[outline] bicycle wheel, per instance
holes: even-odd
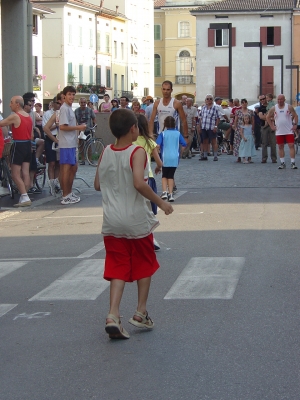
[[[98,161],[105,147],[101,139],[97,138],[92,138],[89,142],[86,147],[85,157],[89,164],[96,167],[98,163]]]
[[[6,182],[7,187],[9,191],[11,199],[14,199],[14,192],[13,183],[9,169],[9,168],[4,158],[2,161],[3,174],[3,178]]]
[[[44,187],[46,179],[46,168],[41,168],[37,170],[35,177],[34,183],[38,189],[42,191]]]
[[[85,140],[80,139],[78,145],[78,157],[79,161],[83,159],[84,151],[85,144]]]

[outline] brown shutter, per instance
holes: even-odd
[[[215,30],[213,29],[208,28],[208,47],[214,47],[215,45]]]
[[[260,41],[261,41],[263,46],[266,46],[267,44],[267,27],[260,27]]]
[[[276,46],[280,46],[281,44],[281,28],[279,25],[278,27],[274,27],[274,45]]]
[[[236,29],[234,26],[232,29],[232,46],[236,46]]]

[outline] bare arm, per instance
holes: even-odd
[[[158,146],[154,148],[152,152],[152,155],[157,165],[156,166],[155,170],[155,174],[157,174],[161,172],[162,166],[162,162],[159,156],[158,151]]]
[[[86,129],[86,124],[82,124],[82,125],[71,126],[67,125],[59,125],[60,130],[65,131],[72,131],[76,130],[81,131],[85,131]]]
[[[178,111],[180,118],[181,119],[184,133],[184,136],[188,136],[188,127],[185,114],[183,108],[183,107],[180,101],[176,100],[176,103],[174,100],[174,108]]]
[[[51,130],[53,130],[53,124],[57,123],[56,122],[56,114],[54,113],[47,122],[45,126],[44,127],[44,131],[47,137],[56,143],[58,143],[58,139],[52,134]]]
[[[155,101],[152,112],[148,125],[150,134],[152,135],[154,130],[154,122],[157,112],[157,107],[159,103],[159,101]]]
[[[15,113],[8,116],[8,117],[0,121],[0,126],[2,127],[14,124],[14,125],[16,128],[19,127],[20,123],[20,119]]]
[[[293,126],[293,130],[297,131],[297,126],[299,121],[298,120],[298,116],[294,109],[290,104],[289,107],[288,106],[291,115],[294,122]]]
[[[99,167],[101,159],[102,158],[99,158],[96,171],[94,182],[94,187],[96,191],[101,191],[100,185],[99,174]]]
[[[271,130],[275,131],[276,129],[274,122],[274,117],[275,107],[272,107],[268,112],[265,119],[269,125],[271,129]]]
[[[133,182],[135,189],[143,196],[154,203],[165,212],[166,216],[173,212],[173,207],[168,203],[161,199],[150,187],[144,180],[144,166],[146,159],[146,154],[143,149],[139,149],[135,151],[135,152],[132,158]]]

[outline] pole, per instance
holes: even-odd
[[[281,62],[281,94],[283,94],[283,89],[284,91],[283,86],[283,57],[282,55]]]
[[[262,93],[262,42],[259,42],[260,54],[260,96]]]
[[[232,97],[232,23],[230,23],[228,24],[229,34],[229,99],[233,98]]]

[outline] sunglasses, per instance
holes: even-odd
[[[61,102],[55,102],[56,104],[61,105]]]
[[[206,100],[213,100],[213,98],[206,98]]]
[[[265,100],[266,98],[265,96],[264,98],[260,98],[259,100]]]

